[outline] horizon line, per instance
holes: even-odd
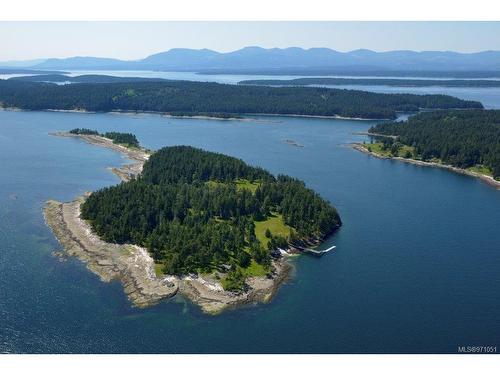
[[[378,54],[396,52],[430,53],[440,52],[441,53],[452,53],[462,55],[470,55],[495,52],[500,52],[500,50],[490,49],[473,52],[462,52],[451,50],[422,50],[402,49],[386,50],[382,51],[364,48],[360,48],[343,51],[327,47],[309,47],[309,48],[293,46],[285,47],[271,47],[267,48],[254,45],[250,45],[225,52],[207,48],[174,47],[166,50],[160,50],[138,59],[124,59],[116,57],[91,55],[70,55],[62,57],[43,57],[23,59],[12,59],[0,61],[1,64],[25,62],[40,60],[46,61],[51,59],[60,60],[74,58],[94,58],[111,59],[129,62],[133,62],[140,61],[151,56],[176,50],[205,51],[214,52],[221,55],[233,53],[247,49],[259,49],[268,51],[271,50],[283,50],[296,49],[304,51],[319,50],[327,50],[343,54],[347,54],[360,51],[372,52]]]

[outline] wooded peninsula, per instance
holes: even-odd
[[[410,117],[405,122],[390,122],[378,124],[368,130],[376,142],[364,145],[360,145],[370,152],[386,157],[397,157],[429,163],[447,165],[476,174],[488,176],[495,181],[500,181],[500,110],[473,110],[467,111],[454,110],[448,111],[423,112]]]
[[[80,83],[61,85],[50,83],[13,80],[0,80],[0,102],[3,107],[11,107],[29,110],[76,110],[108,112],[113,111],[139,111],[163,113],[176,116],[188,116],[237,117],[243,114],[265,114],[342,117],[372,119],[395,119],[397,112],[415,112],[421,109],[482,108],[482,103],[464,100],[445,95],[383,94],[360,91],[311,87],[279,87],[235,85],[201,82],[179,81],[150,81],[99,83]]]

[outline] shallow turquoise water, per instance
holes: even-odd
[[[373,122],[270,117],[261,122],[173,119],[152,115],[127,115],[0,111],[0,351],[41,353],[82,352],[204,353],[237,352],[275,353],[410,352],[456,352],[459,345],[500,345],[500,192],[475,179],[441,170],[376,159],[353,150],[345,145],[364,138],[351,133],[366,130]],[[59,245],[43,221],[42,208],[46,199],[69,200],[85,191],[117,183],[118,179],[105,168],[127,162],[119,154],[87,144],[79,140],[49,136],[48,132],[71,129],[75,127],[134,132],[147,148],[178,144],[188,144],[233,155],[277,173],[286,173],[302,179],[337,206],[345,225],[324,245],[336,244],[337,250],[320,259],[304,256],[297,258],[295,277],[281,289],[272,303],[244,308],[214,317],[203,315],[197,307],[179,298],[145,310],[130,307],[119,283],[102,283],[75,258],[61,264],[50,252]],[[305,146],[299,149],[284,142],[290,138]]]

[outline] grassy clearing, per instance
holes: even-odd
[[[264,276],[268,273],[264,266],[261,265],[256,262],[252,259],[250,266],[246,268],[241,268],[241,270],[245,276],[245,277],[254,276]]]
[[[156,277],[163,277],[164,275],[162,268],[163,270],[163,264],[161,263],[155,263],[154,268]]]
[[[489,176],[493,176],[492,170],[489,168],[483,165],[477,165],[466,169],[468,170],[477,173]]]
[[[273,235],[279,235],[286,238],[290,236],[291,227],[285,224],[283,218],[281,214],[275,214],[269,217],[265,220],[261,221],[255,221],[255,233],[257,238],[266,249],[269,239],[265,235],[266,230],[269,229]]]
[[[217,181],[211,180],[207,181],[205,183],[210,189],[214,189],[218,187],[219,186],[223,185],[223,183]]]
[[[374,143],[370,144],[366,143],[368,144],[363,144],[363,147],[369,151],[381,156],[389,157],[391,156],[390,149],[384,150],[382,148],[383,143]]]
[[[125,96],[131,97],[136,96],[136,93],[134,89],[132,88],[130,88],[125,91]]]
[[[260,186],[261,182],[252,182],[248,180],[244,179],[238,179],[233,183],[235,183],[237,190],[241,190],[245,189],[250,191],[251,193],[255,193],[256,189]],[[210,188],[215,188],[219,186],[225,185],[227,183],[211,180],[206,182],[206,183],[209,187]]]
[[[260,185],[262,183],[258,182],[250,182],[249,180],[243,179],[240,179],[236,180],[236,186],[238,190],[240,190],[245,189],[250,191],[254,194],[256,190]]]
[[[384,150],[382,147],[384,143],[378,142],[371,144],[367,143],[362,146],[367,149],[367,150],[376,154],[386,157],[394,157],[394,156],[406,158],[414,158],[414,148],[406,145],[402,145],[398,150],[397,155],[392,156],[390,147]]]

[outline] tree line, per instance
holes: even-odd
[[[86,128],[76,128],[69,131],[69,133],[73,134],[82,135],[96,135],[104,137],[112,140],[116,144],[120,144],[124,145],[128,147],[139,147],[139,142],[134,134],[129,133],[117,132],[106,132],[101,134],[98,131]]]
[[[417,111],[422,108],[436,109],[459,108],[483,108],[480,102],[468,101],[445,95],[382,94],[362,91],[311,87],[282,87],[231,85],[202,82],[176,81],[150,81],[99,83],[81,83],[62,85],[48,83],[11,80],[0,80],[0,101],[6,107],[14,107],[32,110],[57,109],[66,110],[111,111],[115,110],[132,111],[147,111],[167,113],[178,115],[215,115],[224,117],[233,114],[269,114],[337,116],[367,118],[396,118],[397,111]]]
[[[369,129],[369,133],[398,136],[396,140],[384,136],[379,139],[392,149],[396,148],[398,143],[414,147],[415,151],[415,156],[425,161],[437,158],[448,164],[461,168],[467,168],[479,165],[488,166],[495,178],[500,178],[500,110],[477,110],[467,111],[454,110],[450,111],[423,112],[411,117],[406,121],[400,122],[381,123]]]

